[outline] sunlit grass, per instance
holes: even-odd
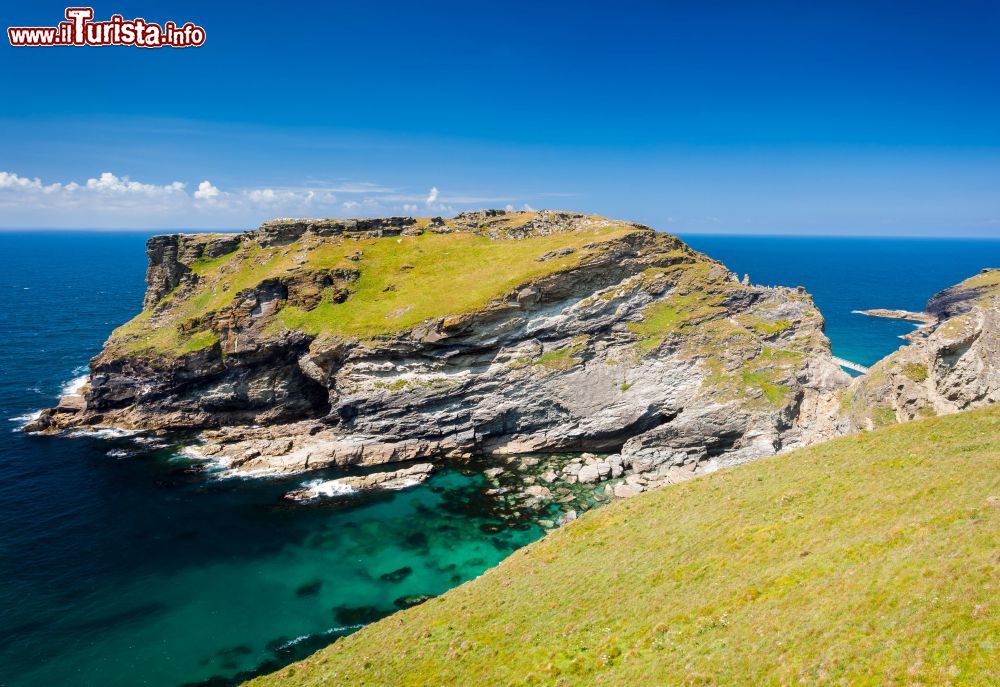
[[[1000,544],[1000,408],[915,422],[845,438],[667,487],[593,511],[520,551],[479,578],[419,607],[393,615],[274,675],[256,680],[255,685],[733,685],[992,685],[1000,683],[997,551]]]
[[[207,338],[190,341],[184,325],[202,322],[229,305],[240,291],[256,286],[265,280],[326,269],[356,270],[358,278],[350,283],[348,297],[341,302],[326,296],[311,311],[287,303],[278,314],[274,327],[351,338],[366,338],[402,332],[427,319],[468,313],[528,282],[574,266],[606,242],[636,231],[634,226],[611,223],[578,230],[515,240],[494,240],[468,232],[360,239],[308,237],[288,246],[265,247],[247,241],[235,252],[218,258],[197,260],[189,267],[200,279],[193,289],[181,286],[158,304],[156,314],[147,310],[115,331],[109,343],[109,351],[118,353],[146,351],[176,355],[197,349]],[[547,252],[571,247],[572,253],[539,261]]]

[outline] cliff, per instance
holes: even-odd
[[[908,336],[908,344],[879,362],[841,394],[841,431],[870,429],[889,424],[976,408],[1000,401],[1000,269],[984,269],[981,273],[933,296],[927,304],[928,323]]]
[[[678,239],[637,224],[572,213],[482,211],[445,219],[276,220],[242,235],[164,236],[149,240],[148,289],[143,312],[113,333],[101,354],[92,361],[90,378],[81,395],[44,414],[30,429],[48,431],[81,425],[204,430],[198,450],[243,471],[301,470],[331,465],[370,464],[481,453],[516,454],[544,451],[618,452],[637,489],[807,443],[831,421],[830,400],[849,380],[831,359],[821,315],[802,288],[768,288],[742,283],[722,265],[690,249]]]

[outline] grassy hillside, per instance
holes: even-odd
[[[378,622],[303,661],[253,682],[256,687],[303,685],[705,685],[820,684],[853,685],[1000,684],[1000,624],[996,606],[1000,552],[1000,407],[921,421],[845,438],[666,488],[596,510],[516,553],[495,569],[441,597]]]
[[[576,266],[598,256],[616,240],[643,230],[627,223],[587,217],[575,231],[561,231],[514,240],[498,240],[460,229],[414,236],[387,236],[379,238],[325,237],[307,236],[290,245],[265,246],[256,241],[244,241],[236,251],[218,258],[197,260],[188,266],[196,276],[196,285],[176,288],[154,310],[147,310],[116,330],[107,346],[117,354],[142,351],[179,355],[210,346],[219,339],[211,322],[244,292],[270,280],[285,280],[291,294],[268,331],[275,334],[284,328],[357,340],[402,332],[427,319],[471,312],[518,286]],[[496,217],[494,224],[501,229],[536,218],[537,213],[518,213],[513,217]],[[662,238],[668,249],[678,243],[671,237]],[[330,273],[341,275],[332,280],[325,277]]]

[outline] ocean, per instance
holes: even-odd
[[[0,687],[228,685],[296,659],[421,595],[436,595],[479,574],[545,532],[535,519],[507,517],[485,493],[484,477],[475,465],[446,467],[422,485],[398,492],[368,494],[307,507],[282,501],[281,494],[301,484],[303,476],[267,480],[223,479],[179,455],[175,444],[111,433],[65,437],[26,436],[16,430],[32,412],[53,404],[62,389],[80,377],[110,331],[138,312],[142,301],[146,232],[0,232],[0,416],[5,422],[0,445]],[[759,284],[805,285],[824,315],[835,355],[868,366],[903,343],[898,336],[914,329],[911,323],[870,318],[851,312],[872,306],[919,310],[931,294],[989,266],[1000,266],[1000,241],[812,238],[696,235],[684,239]]]

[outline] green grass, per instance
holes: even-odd
[[[554,370],[565,370],[570,369],[582,362],[576,355],[585,350],[587,346],[585,342],[577,342],[565,347],[546,351],[539,356],[533,363]]]
[[[897,419],[896,412],[894,408],[886,406],[876,406],[871,409],[871,418],[875,426],[879,428],[888,426],[896,423]]]
[[[772,336],[782,332],[792,327],[793,323],[788,320],[781,319],[774,321],[770,321],[754,315],[746,315],[736,318],[740,323],[763,336]]]
[[[182,332],[188,323],[209,321],[212,314],[232,304],[236,294],[271,278],[289,278],[321,270],[338,269],[357,271],[358,278],[346,285],[349,292],[346,300],[333,298],[333,288],[324,291],[318,305],[310,310],[286,303],[268,330],[272,332],[289,329],[352,339],[366,339],[403,332],[428,319],[463,315],[489,305],[491,301],[524,284],[574,266],[600,250],[605,243],[640,230],[625,224],[609,222],[580,230],[514,240],[494,240],[469,232],[360,239],[306,237],[289,246],[266,247],[246,242],[237,250],[220,258],[195,260],[189,267],[200,279],[195,288],[180,287],[158,304],[155,313],[147,310],[115,331],[107,347],[113,353],[152,352],[173,355],[184,354],[192,344]],[[575,249],[571,254],[539,262],[540,256],[565,246]],[[316,287],[306,282],[301,288],[315,292]]]
[[[791,390],[788,386],[782,385],[776,382],[774,378],[775,374],[772,370],[760,370],[756,371],[744,370],[741,375],[743,382],[745,386],[760,389],[770,403],[777,406],[781,404]]]
[[[597,509],[516,553],[484,575],[418,607],[388,617],[294,665],[252,682],[257,686],[546,685],[994,685],[1000,683],[1000,617],[997,610],[1000,537],[1000,406],[863,433],[714,474]]]
[[[690,333],[698,324],[724,311],[722,294],[710,290],[693,290],[687,293],[673,293],[666,298],[651,304],[644,309],[641,321],[627,323],[629,330],[640,338],[636,345],[641,350],[652,350],[658,348],[670,335]]]
[[[925,381],[928,377],[928,370],[926,364],[916,363],[907,363],[903,368],[903,373],[911,380],[919,383]]]
[[[361,249],[364,253],[356,265],[361,273],[348,300],[342,303],[325,302],[311,311],[289,306],[280,311],[279,322],[286,327],[315,334],[328,333],[349,337],[368,338],[402,331],[430,318],[461,314],[483,307],[491,300],[522,284],[576,264],[589,252],[581,247],[596,240],[621,236],[625,232],[593,230],[530,238],[517,241],[499,241],[468,233],[460,233],[370,240],[323,247],[312,254],[308,263],[317,266],[341,265],[341,254]],[[566,245],[578,250],[567,256],[539,262],[535,258]]]
[[[959,286],[973,288],[982,290],[990,295],[995,295],[1000,294],[1000,270],[994,269],[974,276],[962,282]]]
[[[798,351],[777,348],[764,345],[757,354],[742,361],[738,370],[732,373],[726,372],[718,359],[707,360],[708,372],[703,382],[703,388],[708,391],[714,391],[724,400],[744,399],[752,402],[755,396],[754,392],[759,390],[764,400],[772,406],[779,407],[787,401],[792,388],[781,382],[803,365],[804,354]]]
[[[232,303],[238,291],[252,287],[265,279],[287,271],[294,264],[292,256],[285,250],[278,247],[263,248],[252,243],[222,258],[191,263],[203,282],[190,294],[177,289],[157,305],[158,313],[154,321],[154,312],[146,310],[114,331],[106,346],[111,354],[131,353],[146,351],[179,355],[184,353],[188,337],[179,331],[180,325],[211,314]]]
[[[209,330],[203,330],[193,334],[180,344],[180,350],[185,353],[197,351],[215,345],[219,340],[218,336],[213,332]]]
[[[188,267],[193,272],[200,275],[210,273],[234,257],[236,250],[228,254],[214,258],[199,258],[191,263]]]

